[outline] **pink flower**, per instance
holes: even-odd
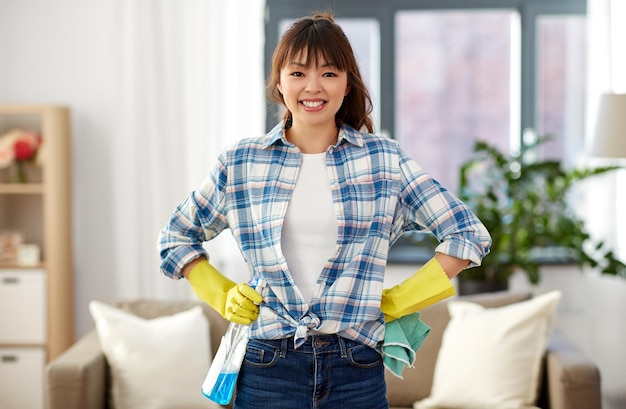
[[[22,161],[31,160],[35,155],[41,144],[42,140],[41,135],[35,132],[29,132],[18,130],[13,130],[3,135],[0,135],[0,168],[5,168],[11,165],[12,161]]]
[[[14,159],[13,149],[9,146],[5,146],[5,144],[0,144],[0,168],[7,168],[11,164]]]
[[[24,131],[20,134],[19,139],[20,141],[24,141],[30,145],[32,149],[37,150],[39,147],[41,143],[42,139],[40,134],[36,132],[32,132]]]
[[[35,151],[31,145],[27,141],[23,140],[17,140],[14,144],[13,149],[14,147],[14,154],[16,160],[21,160],[23,161],[31,159]]]
[[[13,145],[19,134],[19,131],[14,130],[0,136],[0,168],[5,168],[9,167],[14,160],[14,152]]]

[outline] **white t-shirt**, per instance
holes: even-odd
[[[281,243],[283,254],[286,258],[289,269],[296,285],[307,302],[311,301],[317,280],[323,268],[334,252],[336,247],[338,225],[332,199],[332,195],[326,169],[325,153],[318,154],[304,154],[293,194],[287,210],[282,229]]]

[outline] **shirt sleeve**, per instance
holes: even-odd
[[[216,165],[198,189],[193,191],[183,202],[179,204],[171,216],[169,221],[160,232],[157,245],[161,260],[160,272],[173,279],[183,278],[181,271],[184,266],[194,259],[200,256],[208,256],[202,244],[215,237],[228,226],[224,208],[227,177],[226,156],[223,152],[219,157]]]
[[[491,243],[491,237],[485,226],[469,208],[459,199],[435,180],[404,152],[400,149],[400,168],[402,181],[401,192],[401,200],[405,231],[414,230],[423,230],[433,232],[439,242],[436,251],[461,259],[470,260],[469,268],[480,265],[483,257],[488,254]]]

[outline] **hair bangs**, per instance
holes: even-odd
[[[302,63],[307,67],[323,65],[331,65],[341,71],[347,71],[349,62],[342,51],[345,47],[338,47],[337,44],[347,43],[347,39],[340,33],[330,27],[326,27],[322,20],[314,20],[311,24],[294,33],[289,49],[288,49],[283,62],[283,66],[293,62]],[[329,36],[334,37],[332,41],[328,41]],[[306,55],[305,61],[301,60]],[[341,38],[336,38],[341,34]]]

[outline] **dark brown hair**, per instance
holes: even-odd
[[[346,124],[358,130],[374,131],[371,118],[372,106],[371,98],[361,76],[353,50],[348,39],[340,26],[335,23],[332,14],[326,13],[317,13],[310,17],[301,18],[292,24],[283,35],[273,54],[271,71],[267,81],[267,89],[269,98],[275,102],[284,105],[284,99],[277,86],[280,80],[280,70],[297,57],[300,53],[305,52],[307,57],[306,66],[317,64],[320,59],[335,65],[337,69],[347,73],[348,92],[335,118],[338,127]],[[287,109],[283,119],[287,120],[291,117],[291,113]]]

